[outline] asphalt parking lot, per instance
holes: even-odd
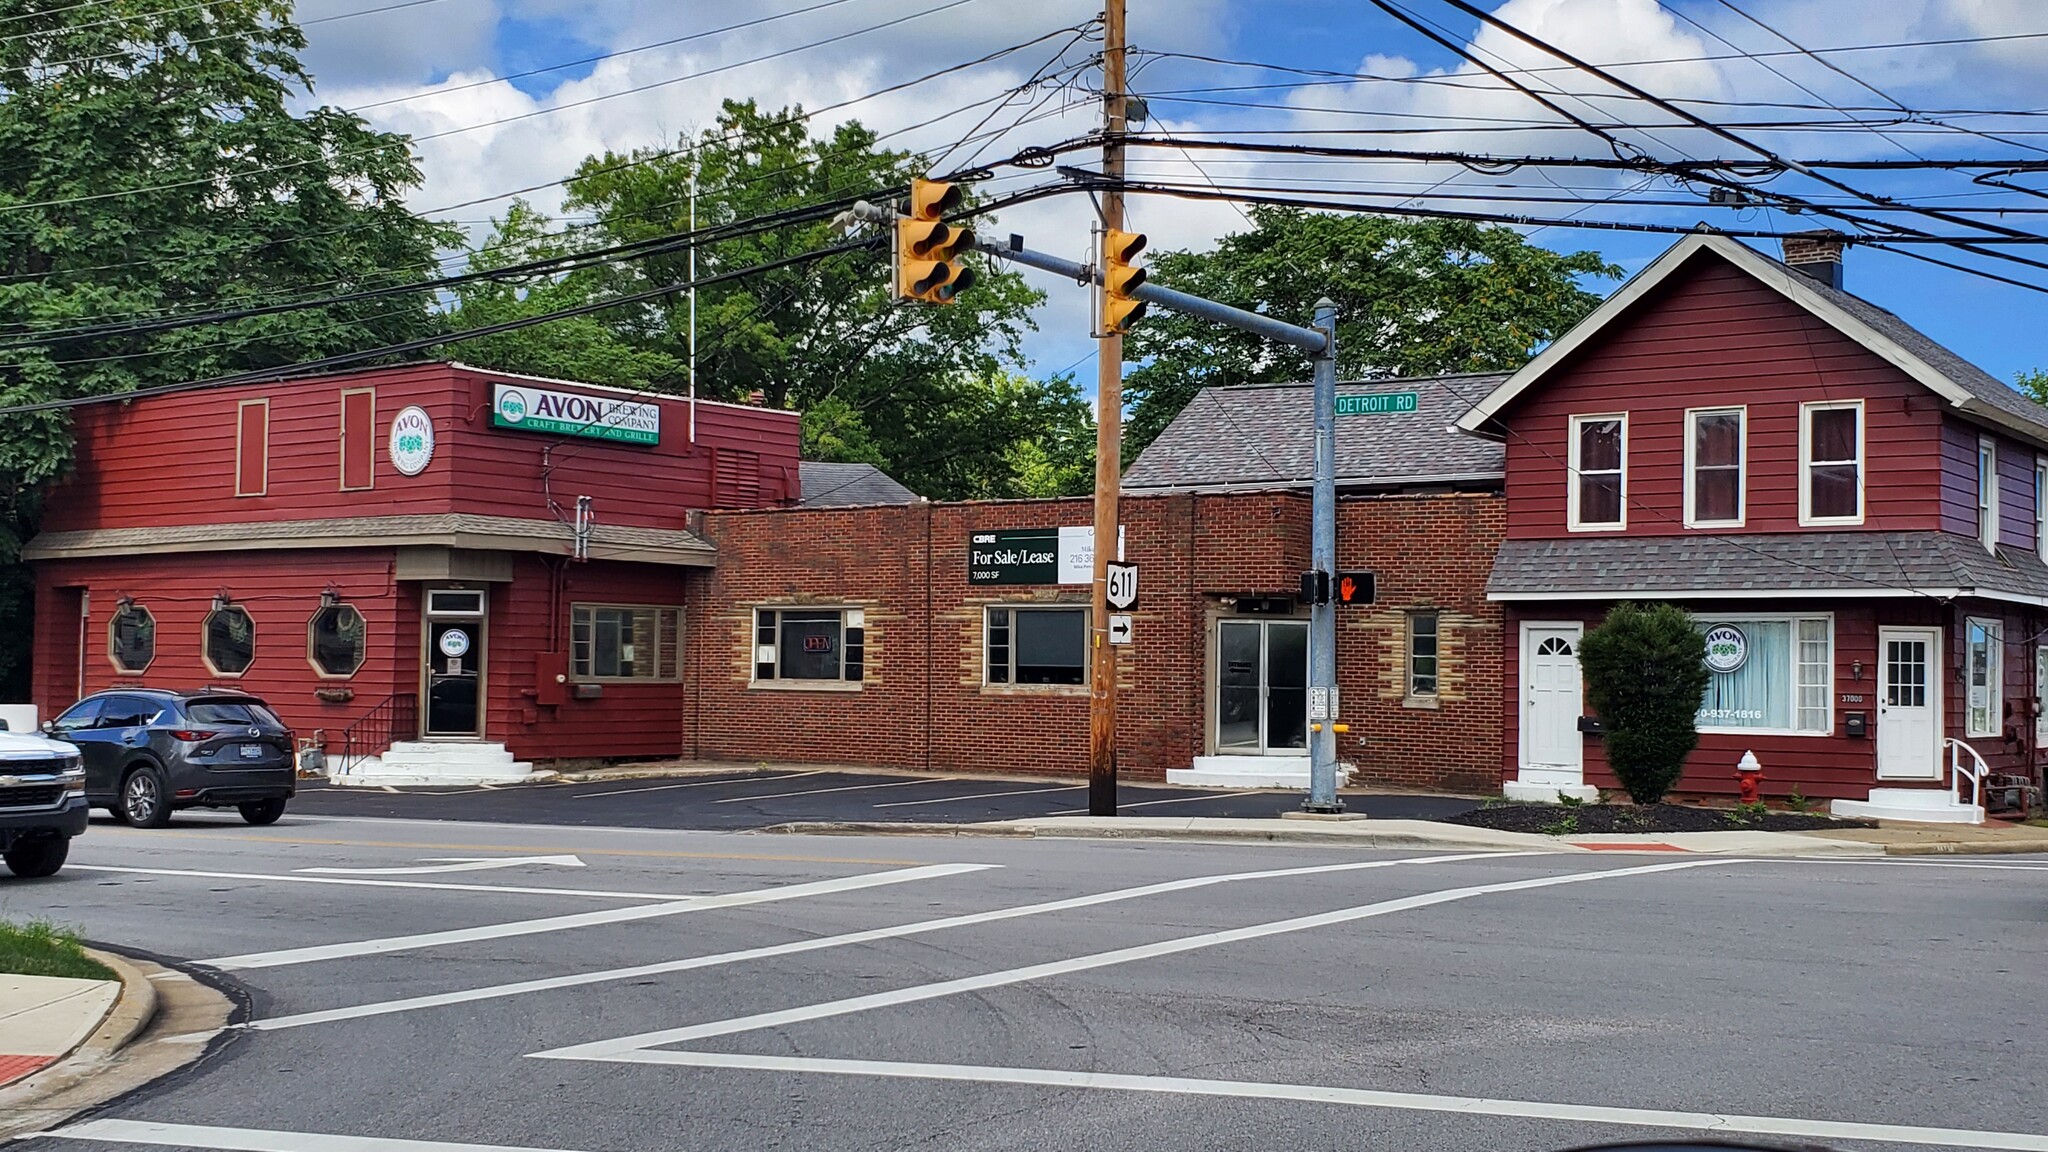
[[[993,779],[852,773],[794,768],[684,777],[487,788],[407,789],[402,792],[318,784],[302,788],[290,811],[315,815],[400,817],[587,826],[736,830],[807,821],[963,823],[1086,813],[1086,781]],[[1122,815],[1268,818],[1300,807],[1299,791],[1220,791],[1125,783],[1118,791]],[[1446,796],[1346,792],[1347,808],[1381,818],[1433,818],[1471,809],[1477,801]]]
[[[246,1013],[197,1066],[17,1146],[28,1152],[105,1152],[137,1146],[253,1152],[838,1152],[935,1147],[976,1152],[1343,1147],[1528,1152],[1638,1137],[1752,1139],[1825,1147],[2048,1149],[2048,1104],[2038,1082],[2048,1045],[2031,1012],[2048,937],[2048,861],[1770,861],[1632,854],[1383,853],[1277,846],[920,837],[750,837],[717,832],[342,820],[299,814],[259,830],[214,813],[160,831],[95,826],[56,879],[0,882],[0,907],[78,925],[93,939],[178,958],[234,991]]]

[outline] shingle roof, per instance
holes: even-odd
[[[813,508],[912,504],[920,500],[920,496],[872,464],[804,461],[800,463],[800,507]]]
[[[1936,531],[1903,532],[1845,531],[1742,535],[1695,534],[1663,537],[1614,536],[1505,541],[1498,551],[1487,594],[1494,599],[1617,598],[1647,594],[1675,598],[1703,598],[1721,594],[1827,592],[1866,595],[1972,595],[2048,603],[2048,568],[2032,550],[2000,548],[1994,557],[1972,538]]]
[[[1309,384],[1288,384],[1204,388],[1125,471],[1123,490],[1306,486],[1312,478],[1314,451],[1313,388]],[[1336,473],[1341,486],[1380,487],[1495,479],[1504,474],[1504,448],[1498,443],[1451,428],[1471,404],[1506,380],[1506,373],[1473,373],[1431,377],[1339,383],[1338,395],[1417,391],[1419,410],[1407,414],[1338,417]]]

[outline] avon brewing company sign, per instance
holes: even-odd
[[[660,408],[656,404],[623,397],[584,395],[525,385],[498,383],[493,386],[492,427],[562,436],[576,436],[616,442],[650,445],[659,443]]]

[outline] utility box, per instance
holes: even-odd
[[[1867,736],[1866,719],[1867,713],[1859,711],[1844,713],[1844,735],[1853,738],[1863,738]]]

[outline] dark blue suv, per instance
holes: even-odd
[[[293,733],[255,696],[233,691],[175,692],[137,687],[108,690],[87,697],[45,726],[50,737],[76,745],[82,756],[88,804],[109,809],[119,819],[136,827],[162,827],[177,808],[235,806],[249,824],[268,825],[279,819],[297,786]]]

